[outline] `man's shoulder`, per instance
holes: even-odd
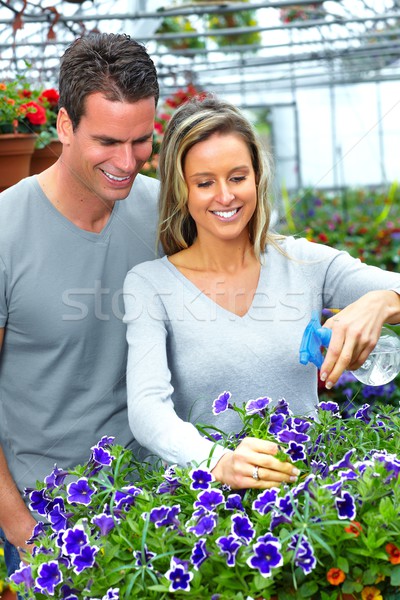
[[[156,201],[158,200],[159,191],[160,183],[157,179],[140,174],[138,174],[135,179],[130,193],[128,197],[134,199],[140,194],[146,194]]]
[[[30,196],[36,191],[36,177],[29,177],[19,181],[19,182],[0,193],[0,210],[5,210],[9,207],[15,210],[17,209],[25,203],[29,201]]]

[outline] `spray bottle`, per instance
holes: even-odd
[[[366,385],[377,386],[383,385],[391,381],[397,376],[400,371],[400,338],[390,329],[383,327],[380,337],[375,347],[368,357],[364,364],[358,369],[352,372],[357,379]],[[320,369],[324,359],[324,355],[322,354],[321,347],[328,347],[331,337],[332,331],[326,327],[322,327],[318,317],[318,312],[313,310],[311,319],[304,332],[300,348],[300,363],[305,365],[310,361]]]

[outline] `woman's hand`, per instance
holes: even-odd
[[[378,341],[382,327],[385,322],[395,321],[400,305],[400,296],[394,291],[373,291],[364,295],[360,299],[341,310],[339,314],[332,317],[325,322],[324,327],[332,329],[332,337],[323,363],[321,367],[321,380],[326,382],[326,388],[330,389],[337,381],[344,370],[356,370],[364,363]]]
[[[278,447],[275,443],[253,438],[245,438],[235,450],[225,453],[220,459],[212,471],[216,480],[228,485],[234,489],[252,488],[265,489],[278,486],[283,482],[295,482],[300,472],[292,463],[279,461],[274,456],[278,451]]]

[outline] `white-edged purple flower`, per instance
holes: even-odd
[[[216,542],[220,549],[220,554],[227,556],[226,563],[229,568],[235,566],[236,556],[239,549],[242,545],[240,540],[236,537],[232,535],[227,536],[222,536],[217,539]]]
[[[241,495],[237,493],[232,493],[234,494],[229,494],[227,498],[226,499],[225,508],[228,510],[238,510],[244,512],[244,508],[242,503],[242,499]]]
[[[171,558],[170,569],[165,573],[165,577],[171,582],[169,587],[169,591],[174,592],[179,590],[188,591],[190,590],[190,582],[193,578],[193,574],[186,569],[183,564],[179,563],[174,557]]]
[[[74,566],[74,572],[77,574],[81,573],[83,570],[89,568],[93,566],[95,562],[95,557],[99,550],[99,547],[95,546],[91,546],[87,545],[82,548],[80,554],[73,556],[71,561]]]
[[[264,515],[271,511],[275,504],[280,489],[274,487],[265,490],[258,494],[257,498],[253,501],[252,508],[260,514]]]
[[[254,400],[249,400],[245,406],[245,410],[247,414],[254,414],[258,413],[262,416],[265,416],[265,411],[266,407],[270,404],[272,398],[266,397],[261,397]]]
[[[53,470],[44,480],[46,484],[47,489],[50,490],[60,486],[63,484],[65,479],[68,474],[68,472],[62,469],[59,469],[55,463]]]
[[[371,420],[368,414],[368,410],[370,409],[370,405],[366,402],[364,405],[357,410],[354,416],[354,418],[359,419],[368,424]]]
[[[157,528],[162,527],[179,527],[180,525],[177,515],[180,513],[180,505],[175,505],[171,507],[163,505],[162,506],[154,508],[150,511],[150,522],[153,522]]]
[[[45,534],[46,529],[44,524],[42,521],[38,521],[33,529],[32,534],[26,543],[29,545],[34,543],[38,538]]]
[[[50,562],[41,564],[38,568],[37,575],[35,582],[36,585],[42,593],[54,596],[55,589],[63,580],[63,576],[57,561],[50,561]]]
[[[63,554],[68,556],[73,555],[79,555],[83,547],[89,543],[89,539],[83,528],[79,526],[75,526],[74,528],[69,529],[62,533],[63,546],[62,547]]]
[[[136,566],[140,567],[145,566],[148,568],[153,569],[152,559],[156,556],[156,553],[149,551],[147,546],[145,543],[143,550],[144,551],[135,551],[134,550],[133,555],[136,560]]]
[[[291,518],[294,512],[293,499],[290,494],[286,494],[285,496],[277,499],[274,511],[273,510],[270,526],[271,531],[277,526],[283,523],[291,523]]]
[[[192,532],[198,537],[211,534],[214,530],[216,526],[217,522],[217,518],[215,514],[211,513],[200,517],[195,525],[188,527],[188,531]]]
[[[119,592],[119,588],[110,588],[107,592],[102,598],[102,600],[119,600],[120,598]]]
[[[106,536],[115,526],[114,517],[104,512],[97,515],[92,518],[92,523],[98,527],[99,527],[101,536]]]
[[[117,490],[115,494],[115,508],[118,510],[127,509],[134,504],[136,496],[137,496],[142,492],[141,488],[132,485],[128,486],[121,487],[121,490]]]
[[[290,456],[293,462],[301,461],[305,461],[306,459],[306,450],[304,445],[303,444],[299,444],[294,441],[290,441],[288,445],[288,447],[285,451],[286,454]]]
[[[28,495],[30,502],[29,507],[32,511],[36,512],[42,516],[47,516],[47,507],[51,499],[46,495],[46,490],[42,490],[35,490],[31,491]]]
[[[247,545],[251,542],[255,535],[255,531],[251,522],[247,515],[236,514],[231,517],[232,524],[231,529],[231,533],[242,541]]]
[[[313,548],[305,535],[302,536],[300,541],[300,536],[296,534],[288,545],[288,549],[295,550],[295,565],[303,570],[304,574],[307,575],[316,567],[317,562],[314,553]]]
[[[272,568],[276,568],[283,565],[283,557],[280,551],[280,543],[270,542],[259,542],[253,545],[253,555],[248,558],[246,562],[252,569],[258,569],[261,575],[265,578],[271,576],[272,572]]]
[[[291,441],[301,444],[306,442],[310,440],[310,437],[306,434],[299,432],[294,429],[283,429],[276,434],[277,440],[282,443],[288,443]]]
[[[29,589],[33,587],[34,583],[32,572],[30,564],[24,564],[21,560],[20,568],[15,571],[9,578],[17,585],[24,583],[25,587]]]
[[[287,401],[283,398],[281,398],[277,403],[274,410],[275,414],[282,414],[288,417],[292,415],[293,414],[289,407],[289,405]]]
[[[322,401],[318,403],[317,408],[323,411],[330,412],[335,416],[339,416],[340,414],[340,410],[339,406],[336,402],[332,401]]]
[[[67,486],[67,496],[68,502],[76,504],[89,505],[91,501],[91,496],[95,493],[95,489],[92,489],[89,485],[88,480],[85,476],[76,481],[71,483]]]
[[[203,562],[207,559],[210,554],[207,550],[206,545],[206,538],[202,538],[197,540],[193,548],[191,555],[191,562],[195,570],[198,570]]]
[[[225,391],[219,395],[213,402],[212,407],[212,411],[215,416],[224,412],[229,408],[232,408],[232,405],[228,404],[231,397],[231,393],[226,391]]]
[[[335,470],[342,469],[351,469],[353,466],[350,461],[351,458],[355,451],[355,449],[353,448],[346,452],[342,459],[335,463],[331,465],[330,464],[329,471],[331,472]]]
[[[205,490],[199,493],[197,499],[194,503],[194,509],[203,508],[209,512],[214,512],[219,505],[224,504],[225,500],[223,493],[217,489],[212,489],[208,490]]]
[[[287,417],[283,414],[281,413],[275,414],[275,413],[270,415],[270,422],[268,428],[268,432],[272,434],[273,435],[275,435],[281,431],[285,428],[285,422]],[[286,429],[288,429],[287,426]]]
[[[339,519],[346,519],[351,521],[356,518],[356,505],[354,499],[349,492],[343,491],[340,497],[335,497],[335,503]]]
[[[301,492],[308,491],[310,485],[312,481],[314,481],[316,478],[315,474],[311,473],[305,478],[305,479],[292,488],[292,495],[295,499]]]
[[[110,466],[114,458],[109,451],[102,446],[96,445],[91,448],[92,452],[92,460],[99,465],[104,466]]]
[[[98,447],[106,448],[113,445],[115,440],[115,437],[111,436],[106,436],[105,434],[96,445]]]
[[[190,488],[193,490],[208,490],[210,487],[210,485],[215,479],[211,472],[207,469],[201,469],[197,468],[199,469],[194,469],[190,472],[191,482]]]
[[[48,518],[51,524],[53,531],[57,532],[64,530],[68,527],[68,516],[57,503],[48,513]]]

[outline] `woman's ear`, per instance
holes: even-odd
[[[74,134],[72,123],[70,118],[65,108],[63,106],[59,111],[57,117],[57,131],[59,139],[63,145],[69,145],[71,139]]]

